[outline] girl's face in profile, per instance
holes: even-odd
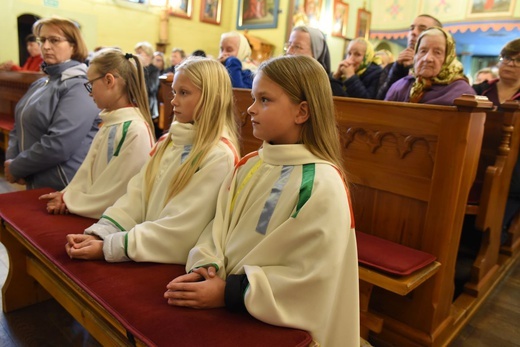
[[[253,135],[257,138],[272,144],[294,144],[300,141],[301,126],[307,118],[305,115],[302,119],[302,111],[306,114],[307,106],[305,102],[296,105],[288,96],[283,89],[260,71],[255,77],[252,86],[252,93],[253,103],[248,109],[253,128]]]
[[[194,121],[196,114],[195,114],[197,105],[201,97],[201,90],[194,85],[184,72],[181,70],[175,73],[172,85],[173,98],[171,102],[175,118],[179,123],[191,123]]]
[[[95,68],[95,64],[93,64],[88,68],[86,76],[88,80],[91,90],[90,95],[93,99],[99,109],[106,109],[108,106],[110,97],[107,96],[107,92],[105,84],[104,76]]]

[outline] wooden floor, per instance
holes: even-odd
[[[6,314],[0,311],[0,347],[51,346],[100,346],[56,301],[50,300],[30,307]],[[481,308],[450,346],[455,347],[520,347],[520,299],[520,263],[516,263],[510,270],[503,281],[495,288]],[[0,287],[4,284],[8,271],[9,266],[8,256],[4,246],[0,243]],[[0,193],[15,191],[24,187],[10,185],[3,178],[0,171]]]

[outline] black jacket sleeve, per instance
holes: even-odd
[[[409,74],[410,68],[394,62],[386,80],[382,85],[380,85],[376,95],[376,99],[380,100],[384,100],[387,93],[393,83],[402,78],[407,76]]]
[[[243,274],[241,275],[229,275],[226,280],[225,295],[225,304],[227,309],[233,312],[243,312],[247,311],[245,306],[244,299],[244,294],[249,284],[247,277],[247,275]]]

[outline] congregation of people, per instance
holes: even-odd
[[[450,105],[463,94],[484,95],[497,106],[508,100],[520,100],[520,38],[510,42],[500,51],[498,66],[477,72],[472,86],[457,57],[455,40],[436,18],[425,14],[415,18],[408,31],[408,46],[395,57],[388,50],[377,51],[369,40],[359,37],[350,41],[338,66],[333,67],[325,35],[317,28],[301,26],[294,27],[284,48],[285,54],[257,64],[251,59],[252,49],[245,35],[232,31],[221,35],[219,57],[213,58],[200,49],[190,54],[175,46],[168,55],[157,51],[146,41],[137,43],[131,53],[116,47],[102,47],[90,55],[80,30],[72,21],[55,17],[38,20],[26,42],[30,57],[21,68],[12,62],[0,64],[2,70],[42,71],[46,76],[34,82],[15,108],[15,127],[10,133],[4,166],[5,180],[34,189],[48,186],[56,191],[41,196],[51,214],[76,214],[98,220],[83,232],[67,235],[65,251],[73,261],[84,260],[129,261],[186,264],[186,274],[165,284],[165,304],[197,308],[227,307],[231,310],[246,311],[258,319],[271,324],[307,330],[321,346],[360,346],[357,251],[348,187],[335,120],[333,96],[440,105]],[[252,102],[248,110],[255,137],[263,141],[262,147],[254,153],[240,153],[239,135],[233,109],[233,88],[251,88]],[[158,128],[160,75],[173,75],[171,103],[174,117],[169,129]],[[505,228],[520,208],[520,160],[516,166],[504,223]],[[312,305],[301,304],[313,297]]]

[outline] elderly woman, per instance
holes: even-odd
[[[290,35],[288,43],[286,43],[284,49],[287,55],[303,55],[311,57],[318,61],[324,68],[329,78],[331,85],[333,96],[342,96],[345,94],[341,85],[331,79],[331,74],[330,53],[323,33],[318,29],[302,25],[294,27]]]
[[[415,47],[413,75],[407,76],[394,83],[387,94],[384,100],[443,105],[452,105],[454,100],[464,94],[475,94],[463,72],[463,67],[456,57],[455,42],[449,33],[438,27],[432,27],[422,32],[417,42]]]
[[[251,90],[253,78],[253,73],[256,69],[256,66],[250,61],[251,52],[251,48],[247,39],[244,35],[237,32],[228,32],[221,35],[220,50],[218,60],[224,64],[229,73],[234,88],[247,88]]]
[[[26,184],[28,189],[48,187],[60,190],[68,185],[83,161],[90,147],[92,140],[98,129],[99,120],[98,115],[99,111],[83,85],[88,82],[86,75],[87,67],[84,62],[88,54],[86,45],[76,24],[70,20],[53,17],[39,20],[33,24],[33,32],[40,45],[44,62],[42,66],[47,76],[35,81],[17,104],[15,110],[15,126],[9,137],[9,144],[4,164],[5,176],[8,182]]]
[[[382,72],[381,66],[379,65],[380,57],[375,55],[374,49],[371,43],[367,40],[363,38],[357,38],[349,43],[346,52],[346,59],[340,62],[338,69],[333,75],[333,81],[342,87],[343,92],[340,96],[370,99],[375,99],[376,97],[380,76]]]

